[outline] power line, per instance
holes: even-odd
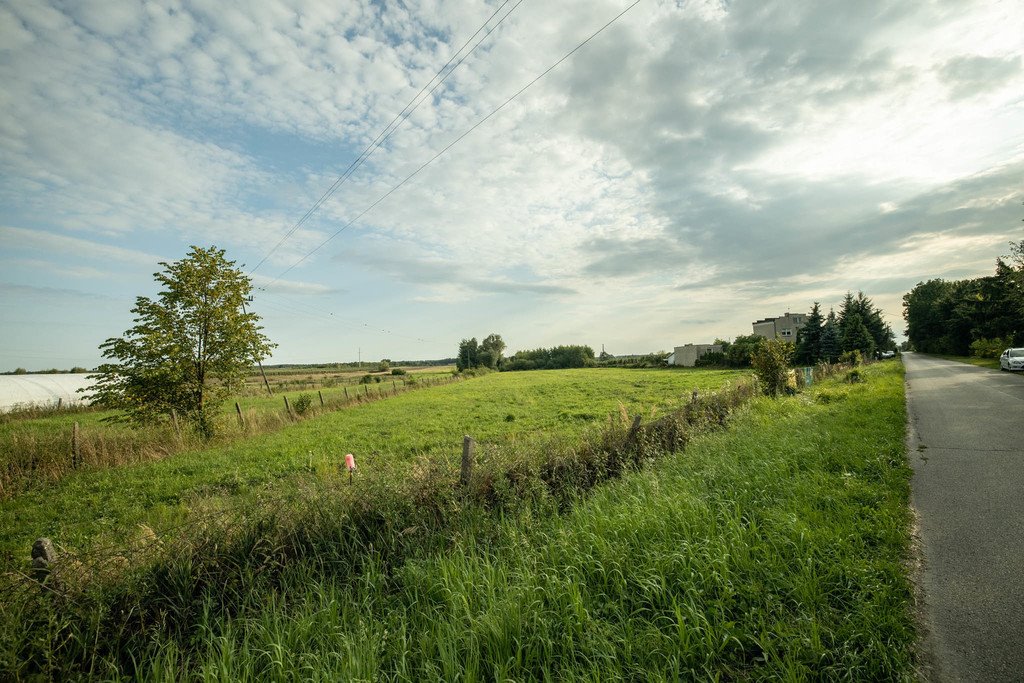
[[[268,284],[273,284],[324,246],[350,227],[367,213],[378,205],[403,186],[425,168],[451,148],[508,105],[520,95],[596,37],[638,4],[642,0],[635,0],[634,2],[566,54],[497,107],[460,135],[370,205],[320,244],[283,271]]]
[[[264,299],[263,304],[276,311],[297,314],[333,323],[348,328],[376,334],[379,333],[423,343],[439,343],[435,340],[403,334],[387,329],[374,326],[367,322],[337,316],[334,312],[298,300],[267,292],[262,288],[257,288],[263,291],[266,297],[273,297],[281,300]]]
[[[489,28],[476,44],[451,67],[456,58],[511,0],[505,0],[495,11],[405,106],[334,182],[263,258],[250,271],[250,276],[321,207],[338,189],[379,147],[383,145],[426,99],[435,92],[462,63],[478,48],[480,44],[518,8],[524,0],[520,0],[493,26]],[[423,96],[427,89],[437,79],[437,83]],[[444,76],[439,79],[443,72]]]

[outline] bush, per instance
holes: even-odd
[[[312,404],[313,400],[312,395],[303,393],[293,402],[293,407],[297,414],[302,415],[308,411]]]
[[[359,384],[368,384],[373,383],[375,378],[371,374],[366,374],[359,379]]]
[[[1004,349],[1013,346],[1012,341],[1008,339],[993,338],[995,339],[978,339],[970,344],[971,356],[981,358],[998,358]]]
[[[721,352],[707,352],[695,360],[695,367],[724,367],[727,365],[727,361],[725,353]]]
[[[851,351],[845,352],[840,356],[839,360],[841,363],[848,364],[854,367],[862,365],[863,361],[863,357],[860,350],[856,349]]]
[[[400,368],[393,368],[391,371],[391,375],[397,376],[406,375],[407,373],[408,372],[404,369]]]
[[[786,391],[788,383],[790,361],[794,351],[793,345],[780,339],[770,339],[758,345],[751,358],[751,363],[762,389],[763,393],[774,398]]]
[[[378,372],[386,372],[390,370],[390,362],[388,359],[384,359],[379,362],[377,369]]]

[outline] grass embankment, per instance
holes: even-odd
[[[473,435],[483,446],[522,443],[521,449],[541,438],[572,437],[602,422],[622,404],[632,412],[647,412],[654,406],[677,405],[694,387],[706,392],[744,374],[736,371],[699,371],[681,372],[593,369],[492,374],[455,384],[406,393],[384,401],[363,404],[293,424],[278,431],[229,444],[179,453],[172,457],[110,468],[75,470],[53,485],[22,493],[4,502],[0,515],[0,564],[23,561],[34,538],[45,536],[64,546],[82,549],[96,542],[135,537],[139,523],[157,529],[182,523],[196,510],[224,507],[257,496],[288,492],[336,472],[345,453],[353,452],[363,473],[398,463],[404,465],[421,456],[450,463],[459,459],[463,434]]]
[[[425,475],[404,486],[388,508],[357,505],[340,517],[326,505],[256,524],[219,547],[217,562],[200,562],[210,545],[159,568],[121,594],[140,602],[100,604],[95,624],[98,641],[90,642],[89,628],[62,631],[53,623],[50,673],[66,671],[60,654],[95,652],[94,674],[155,679],[261,680],[662,679],[904,680],[912,675],[910,593],[903,563],[907,552],[909,471],[905,462],[903,376],[895,362],[865,369],[863,385],[827,382],[796,398],[756,401],[736,418],[730,431],[693,438],[684,455],[666,458],[600,487],[558,515],[545,494],[530,495],[529,468],[505,482],[515,487],[508,506],[486,506],[457,496]],[[98,630],[117,610],[163,618],[163,627]],[[281,562],[282,539],[298,540],[302,551]],[[18,633],[20,645],[46,642]],[[2,660],[11,667],[15,639]]]

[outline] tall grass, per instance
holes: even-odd
[[[911,672],[909,594],[901,563],[906,549],[908,473],[904,459],[902,383],[892,364],[867,370],[865,384],[830,386],[777,402],[757,398],[725,435],[710,435],[746,397],[705,399],[653,420],[613,420],[598,439],[565,440],[527,458],[500,450],[485,452],[469,489],[456,489],[454,468],[424,460],[407,476],[396,469],[351,486],[323,481],[301,495],[302,504],[256,509],[173,538],[149,540],[155,562],[116,573],[116,581],[60,569],[46,582],[52,591],[33,590],[0,604],[0,668],[12,677],[89,675],[160,680],[342,680],[786,678],[897,679]],[[666,458],[668,446],[688,444],[685,456]]]

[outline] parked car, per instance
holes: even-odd
[[[1009,348],[1004,351],[1000,357],[1000,369],[1006,371],[1024,371],[1024,348]]]
[[[891,350],[887,350],[880,353],[880,359],[889,359],[895,357],[895,352]]]

